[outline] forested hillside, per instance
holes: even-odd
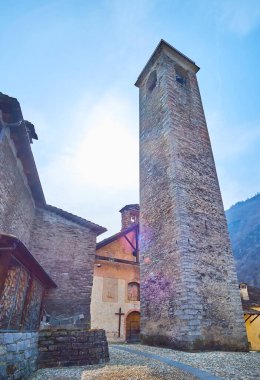
[[[260,194],[257,195],[245,201],[236,204],[226,211],[228,226],[234,255],[236,260],[238,277],[239,282],[245,282],[250,285],[260,287]]]

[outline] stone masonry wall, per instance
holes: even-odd
[[[17,157],[17,153],[14,145],[12,141],[9,137],[9,131],[0,143],[0,231],[14,235],[20,239],[26,246],[28,242],[30,234],[31,227],[34,215],[34,202],[24,174],[21,162]]]
[[[36,209],[36,215],[33,227],[29,248],[34,256],[58,286],[57,288],[49,291],[45,300],[45,310],[53,316],[72,317],[84,314],[84,319],[81,320],[82,323],[89,326],[90,320],[90,302],[93,279],[94,262],[96,245],[96,235],[88,229],[74,223],[52,212],[41,209]]]
[[[55,330],[42,330],[39,334],[39,353],[38,368],[82,365],[99,364],[109,361],[109,357],[108,346],[104,330],[70,330],[59,329]]]
[[[179,67],[171,54],[161,50],[147,71],[147,75],[140,84],[140,203],[141,211],[140,224],[141,246],[140,258],[141,274],[141,329],[143,342],[151,344],[161,344],[184,349],[220,349],[247,350],[247,345],[245,331],[233,257],[231,250],[222,200],[204,114],[195,73],[190,69],[188,63],[181,72],[186,76],[183,81],[176,71]]]
[[[32,372],[36,371],[36,364],[38,353],[38,332],[25,332],[23,333],[0,333],[0,379],[6,380],[23,379],[27,379]]]

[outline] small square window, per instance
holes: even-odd
[[[157,74],[156,70],[155,70],[151,72],[147,80],[146,86],[149,92],[152,92],[156,85],[157,81]]]
[[[175,76],[176,80],[180,85],[185,86],[187,85],[187,74],[186,70],[182,67],[178,65],[176,65],[175,68]]]
[[[0,143],[2,141],[4,134],[4,128],[2,124],[1,123],[1,119],[0,121]]]
[[[186,78],[185,78],[182,76],[178,74],[176,74],[176,81],[182,85],[185,86],[186,84]]]

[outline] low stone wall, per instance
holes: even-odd
[[[36,364],[38,353],[38,332],[32,332],[10,333],[12,332],[4,333],[0,332],[0,379],[10,380],[17,379],[26,379],[33,372],[37,369]]]
[[[38,367],[41,368],[51,367],[74,366],[79,365],[100,364],[109,361],[108,345],[104,330],[94,330],[72,329],[48,329],[39,331],[39,348]]]

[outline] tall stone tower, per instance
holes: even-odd
[[[166,345],[174,348],[191,349],[247,350],[247,342],[236,274],[227,228],[226,220],[208,132],[196,77],[199,67],[192,61],[162,39],[135,83],[140,90],[140,223],[141,245],[140,257],[141,273],[141,337],[143,342],[149,344]]]

